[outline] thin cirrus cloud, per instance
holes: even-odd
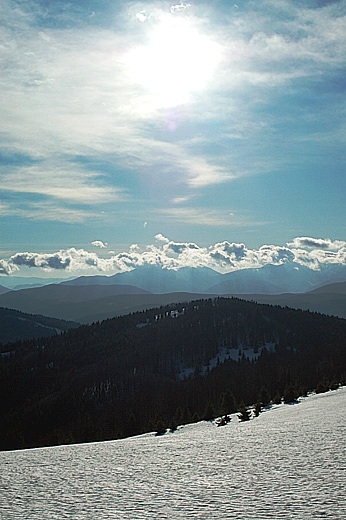
[[[2,81],[0,102],[2,143],[0,149],[5,159],[0,164],[2,201],[1,216],[10,218],[14,216],[27,220],[81,223],[91,219],[103,209],[126,208],[127,222],[146,221],[153,205],[158,225],[161,217],[187,223],[191,229],[203,222],[207,228],[271,225],[261,206],[256,207],[246,191],[239,200],[211,205],[207,200],[210,187],[222,200],[223,190],[230,190],[241,180],[276,173],[285,179],[300,161],[304,170],[313,171],[317,156],[316,149],[323,143],[326,166],[344,137],[343,71],[346,61],[345,1],[300,3],[293,0],[232,3],[213,3],[103,2],[92,12],[87,6],[64,2],[43,4],[34,0],[23,2],[3,0],[0,9],[2,40],[0,70]],[[193,34],[201,34],[215,52],[215,65],[203,88],[196,87],[179,106],[166,106],[154,85],[143,85],[132,73],[129,57],[139,49],[145,50],[152,31],[167,19],[189,23]],[[251,219],[230,218],[227,206],[235,207],[236,216],[241,208],[253,214]],[[185,51],[193,52],[192,40]]]
[[[324,265],[346,263],[346,241],[302,237],[295,238],[292,242],[283,246],[271,245],[264,245],[257,249],[251,249],[242,243],[232,243],[225,241],[202,247],[192,242],[174,242],[159,232],[155,237],[156,242],[141,249],[136,243],[126,251],[101,257],[98,253],[75,248],[49,253],[22,252],[11,256],[8,262],[4,259],[0,260],[0,273],[9,275],[19,271],[23,268],[34,268],[45,271],[65,271],[70,273],[87,272],[105,272],[109,274],[127,271],[146,264],[159,266],[170,269],[178,269],[184,267],[209,267],[220,272],[228,272],[240,269],[261,267],[268,264],[277,265],[295,263],[314,269],[319,269]],[[93,245],[102,248],[106,246],[102,241],[94,241]]]
[[[68,202],[83,203],[92,203],[109,202],[119,200],[124,196],[119,189],[103,185],[101,176],[91,172],[86,172],[82,170],[78,166],[70,164],[63,165],[57,164],[51,164],[48,162],[43,164],[18,168],[11,172],[2,175],[2,190],[10,192],[33,194],[43,195]]]
[[[256,227],[264,225],[265,221],[258,221],[252,220],[242,215],[235,214],[229,210],[211,209],[213,208],[193,207],[180,206],[165,209],[161,209],[156,212],[152,210],[151,214],[155,215],[155,213],[159,214],[161,221],[173,221],[177,223],[194,224],[198,224],[202,222],[204,226],[217,228],[218,227],[225,227],[231,225],[234,227],[247,227],[249,226]]]
[[[113,152],[112,139],[118,136],[121,150],[139,122],[156,120],[163,116],[158,109],[151,114],[139,108],[152,99],[129,78],[124,61],[127,49],[139,44],[144,36],[132,19],[128,20],[126,34],[117,34],[108,28],[81,26],[73,30],[66,28],[55,30],[38,25],[34,15],[21,12],[15,22],[22,27],[17,40],[7,47],[5,57],[12,66],[6,73],[7,87],[4,102],[6,126],[12,120],[8,135],[13,144],[34,154],[63,150],[71,152],[104,149]],[[287,83],[300,74],[305,77],[310,64],[310,74],[317,75],[315,63],[329,67],[335,63],[339,64],[344,61],[342,49],[345,39],[341,17],[334,17],[337,7],[321,10],[299,9],[289,2],[281,2],[280,7],[284,14],[291,17],[290,23],[278,17],[276,30],[285,31],[284,35],[276,34],[269,28],[273,21],[268,8],[275,8],[274,2],[265,2],[268,14],[260,16],[258,11],[248,11],[240,22],[229,15],[232,26],[232,39],[224,27],[213,26],[222,42],[225,70],[214,78],[213,91],[225,90],[225,81],[234,86],[246,87],[251,82],[268,84],[268,65],[270,64],[272,78]],[[5,26],[9,38],[11,26],[14,22],[10,8],[12,3],[5,1],[3,11]],[[214,111],[215,107],[225,115],[229,112],[228,106],[218,107],[214,96],[205,108]],[[200,112],[196,106],[197,111],[202,119],[204,111]],[[35,123],[35,133],[29,131]],[[253,35],[249,38],[249,26]],[[150,3],[146,10],[150,12]],[[227,68],[230,63],[232,71]],[[230,108],[234,106],[231,99]]]
[[[11,204],[4,203],[0,205],[0,215],[21,218],[28,222],[31,221],[55,222],[71,224],[71,223],[80,224],[90,219],[102,218],[102,214],[81,208],[72,207],[67,204],[55,204],[49,201],[31,201],[27,203],[26,201],[15,200],[15,202]]]
[[[5,56],[7,62],[6,79],[3,101],[4,117],[3,121],[6,125],[7,145],[36,157],[43,157],[54,152],[59,156],[61,152],[72,155],[76,153],[95,154],[106,152],[113,154],[115,149],[119,155],[128,152],[131,147],[127,139],[132,138],[132,146],[135,151],[150,145],[150,141],[137,125],[154,121],[162,114],[148,112],[148,103],[152,98],[143,92],[128,75],[124,61],[127,48],[137,44],[136,26],[132,26],[132,31],[120,36],[110,30],[98,28],[80,27],[74,30],[66,29],[54,30],[36,25],[34,20],[30,20],[22,13],[22,27],[17,40],[6,48]],[[9,5],[3,9],[9,39],[12,20],[8,20]],[[8,63],[13,65],[8,71]]]

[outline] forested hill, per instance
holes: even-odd
[[[286,400],[318,387],[324,389],[346,381],[346,320],[293,309],[258,304],[237,299],[217,298],[173,305],[113,319],[72,330],[55,337],[8,345],[2,352],[0,366],[1,424],[0,429],[1,449],[6,449],[118,438],[156,429],[158,423],[171,426],[236,411],[240,402],[254,403],[260,399],[263,405],[284,395]]]
[[[73,322],[48,317],[40,315],[24,313],[17,310],[0,307],[0,351],[1,349],[1,344],[4,344],[8,342],[55,335],[67,330],[78,327],[80,324]]]

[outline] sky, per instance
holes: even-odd
[[[182,2],[150,1],[2,0],[0,7],[0,275],[64,276],[81,273],[117,272],[152,262],[168,267],[207,266],[223,271],[293,260],[315,267],[323,263],[346,263],[345,91],[346,83],[346,0],[240,0],[235,3],[218,0]]]

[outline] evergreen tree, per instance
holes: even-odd
[[[232,391],[228,388],[225,392],[221,394],[220,400],[219,411],[219,415],[223,416],[228,414],[233,413],[237,410],[237,405],[235,397]]]
[[[158,419],[156,423],[156,429],[155,427],[156,432],[155,435],[158,436],[165,434],[167,429],[162,419]]]
[[[203,420],[208,421],[210,421],[214,419],[217,415],[215,409],[210,401],[207,404],[206,409],[203,416]]]
[[[254,413],[255,417],[258,417],[262,410],[262,407],[260,402],[257,402],[254,409]]]
[[[218,427],[221,426],[223,426],[227,424],[231,421],[231,416],[227,415],[224,415],[217,419],[216,423]]]
[[[296,401],[298,397],[298,393],[295,387],[291,384],[290,384],[285,387],[283,398],[285,403],[291,403],[296,402]]]
[[[172,418],[170,423],[169,428],[172,433],[177,430],[177,425],[174,418]]]
[[[330,384],[330,386],[329,384],[330,390],[335,390],[340,387],[339,386],[338,382],[334,379],[333,379]]]
[[[323,393],[329,390],[329,387],[325,380],[319,382],[316,388],[316,393]]]
[[[273,399],[273,403],[278,405],[279,403],[280,405],[282,401],[282,397],[280,393],[278,392],[277,392],[274,397]]]
[[[126,437],[137,435],[140,433],[140,428],[139,423],[134,413],[130,413],[124,426],[123,430]]]
[[[266,387],[263,386],[260,392],[259,397],[259,404],[260,402],[262,406],[266,406],[269,405],[270,401],[270,395]]]
[[[176,410],[173,420],[173,421],[176,425],[180,425],[184,424],[185,418],[185,412],[182,406],[180,405],[179,405]]]
[[[247,409],[245,404],[244,401],[242,401],[239,406],[239,412],[238,417],[242,422],[250,420],[251,414],[251,412]]]
[[[200,421],[200,417],[198,413],[196,412],[195,411],[191,418],[191,422],[194,423],[198,422]]]

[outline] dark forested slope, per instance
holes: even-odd
[[[80,324],[71,321],[67,321],[35,314],[24,313],[17,310],[0,307],[0,351],[1,349],[1,344],[4,344],[15,341],[54,335],[70,329],[78,327]]]
[[[236,410],[238,402],[253,403],[261,397],[262,402],[291,392],[292,396],[322,385],[326,388],[335,383],[344,382],[346,377],[346,321],[309,312],[258,304],[237,299],[218,298],[172,305],[109,320],[69,331],[57,337],[9,345],[0,365],[0,387],[2,424],[0,434],[2,449],[117,438],[155,429],[158,423],[171,426]]]

